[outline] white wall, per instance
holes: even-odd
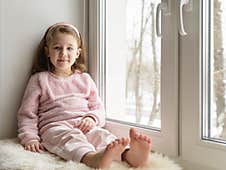
[[[84,37],[87,33],[87,14],[86,16],[88,1],[86,0],[0,0],[0,139],[10,137],[16,136],[17,124],[16,115],[28,78],[28,72],[30,71],[35,49],[36,49],[39,42],[48,26],[58,22],[64,21],[69,22],[77,26],[85,39],[88,37]]]

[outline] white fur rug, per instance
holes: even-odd
[[[83,164],[70,161],[65,161],[54,155],[47,152],[39,154],[40,153],[34,153],[24,150],[22,146],[18,142],[18,140],[14,138],[15,139],[10,139],[0,140],[0,170],[92,170]],[[182,168],[167,157],[156,153],[152,153],[149,157],[149,162],[147,167],[143,168],[137,168],[137,170],[182,170]],[[131,168],[125,163],[113,162],[110,168],[112,170],[132,170],[135,168]]]

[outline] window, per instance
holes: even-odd
[[[226,2],[221,0],[215,0],[211,2],[209,10],[209,15],[205,16],[206,22],[203,29],[206,29],[208,34],[205,36],[203,36],[203,44],[206,51],[203,55],[205,63],[203,71],[203,75],[208,75],[203,77],[203,84],[206,84],[206,92],[203,88],[203,97],[204,97],[203,101],[208,102],[205,106],[209,106],[203,109],[205,112],[203,127],[203,138],[207,140],[211,140],[224,143],[226,140],[226,104],[225,98],[226,96],[226,86],[225,88],[226,78],[225,70],[226,68],[226,56],[225,49],[226,45],[225,43],[226,37],[226,33],[223,31],[226,27],[226,23],[224,19],[226,15]]]
[[[91,54],[99,57],[90,58],[89,63],[89,68],[92,75],[97,81],[101,96],[105,102],[108,124],[112,131],[119,135],[127,135],[129,127],[135,126],[152,137],[154,142],[153,147],[154,149],[174,156],[178,154],[178,135],[177,131],[178,127],[178,58],[178,47],[176,23],[177,21],[175,8],[169,8],[173,5],[169,4],[163,5],[160,0],[156,1],[144,0],[116,0],[112,1],[106,1],[96,2],[90,1],[90,18],[91,26],[90,30],[96,30],[96,34],[91,34],[90,39],[90,48]],[[97,41],[93,42],[93,36],[97,35]],[[156,32],[163,34],[162,37],[158,37]],[[96,5],[97,11],[92,8]],[[100,17],[94,18],[95,14]],[[95,25],[95,21],[100,24]],[[95,47],[100,51],[95,51]]]
[[[114,132],[125,135],[130,126],[135,126],[151,136],[153,140],[153,149],[171,156],[175,156],[190,169],[224,169],[226,165],[225,159],[226,155],[225,136],[225,88],[225,81],[224,35],[225,16],[224,7],[226,3],[222,0],[191,0],[187,1],[169,0],[156,1],[146,0],[116,0],[112,1],[90,1],[90,27],[89,46],[92,57],[89,61],[89,69],[97,83],[106,107],[108,121],[107,126]],[[180,13],[179,2],[189,2]],[[182,19],[187,36],[178,35],[183,32],[181,25]],[[156,35],[158,31],[162,34],[161,38]],[[160,15],[156,10],[161,8]]]
[[[160,82],[161,66],[161,37],[156,36],[155,22],[156,24],[156,5],[161,2],[159,1],[129,0],[131,1],[120,1],[120,5],[119,7],[115,1],[107,1],[106,4],[106,81],[106,105],[107,117],[113,120],[117,120],[121,122],[154,129],[159,130],[161,129],[161,117],[160,110],[161,106],[160,99],[160,88],[161,80]],[[118,12],[115,14],[116,8]]]
[[[222,11],[219,6],[220,2],[226,3],[220,0],[202,0],[198,1],[193,1],[192,13],[186,12],[184,14],[184,22],[186,30],[188,34],[180,38],[180,97],[181,127],[180,131],[181,133],[181,151],[180,151],[182,159],[194,163],[192,164],[202,165],[211,169],[225,169],[226,163],[225,165],[226,148],[223,137],[221,137],[222,133],[221,129],[222,125],[218,127],[216,122],[220,117],[216,115],[218,108],[225,109],[219,106],[223,100],[218,98],[219,97],[224,98],[224,92],[222,84],[223,77],[218,77],[220,72],[222,71],[219,66],[223,64],[216,61],[222,57],[217,49],[221,48],[222,41],[218,38],[223,37],[220,30],[223,25],[224,24],[218,21],[221,20]],[[219,93],[219,89],[221,90],[221,94]]]

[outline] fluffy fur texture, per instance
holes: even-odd
[[[41,153],[42,154],[37,153],[33,153],[25,150],[23,148],[19,143],[17,139],[6,139],[4,140],[0,140],[0,169],[3,170],[92,170],[92,169],[83,164],[70,161],[65,161],[54,155],[47,152]],[[149,162],[147,167],[143,168],[137,168],[137,170],[182,170],[182,168],[167,157],[156,153],[152,153],[149,157]],[[132,170],[135,168],[131,168],[125,163],[113,162],[110,168],[112,170]]]

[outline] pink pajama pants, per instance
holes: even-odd
[[[89,133],[84,134],[77,128],[75,128],[76,124],[79,121],[73,120],[69,120],[71,121],[63,121],[54,123],[50,123],[46,129],[41,135],[42,141],[43,146],[49,151],[67,160],[71,160],[75,161],[80,162],[82,158],[86,153],[94,151],[99,151],[105,149],[106,146],[114,140],[116,139],[116,136],[115,136],[111,133],[105,129],[99,127],[95,127],[88,132]]]

